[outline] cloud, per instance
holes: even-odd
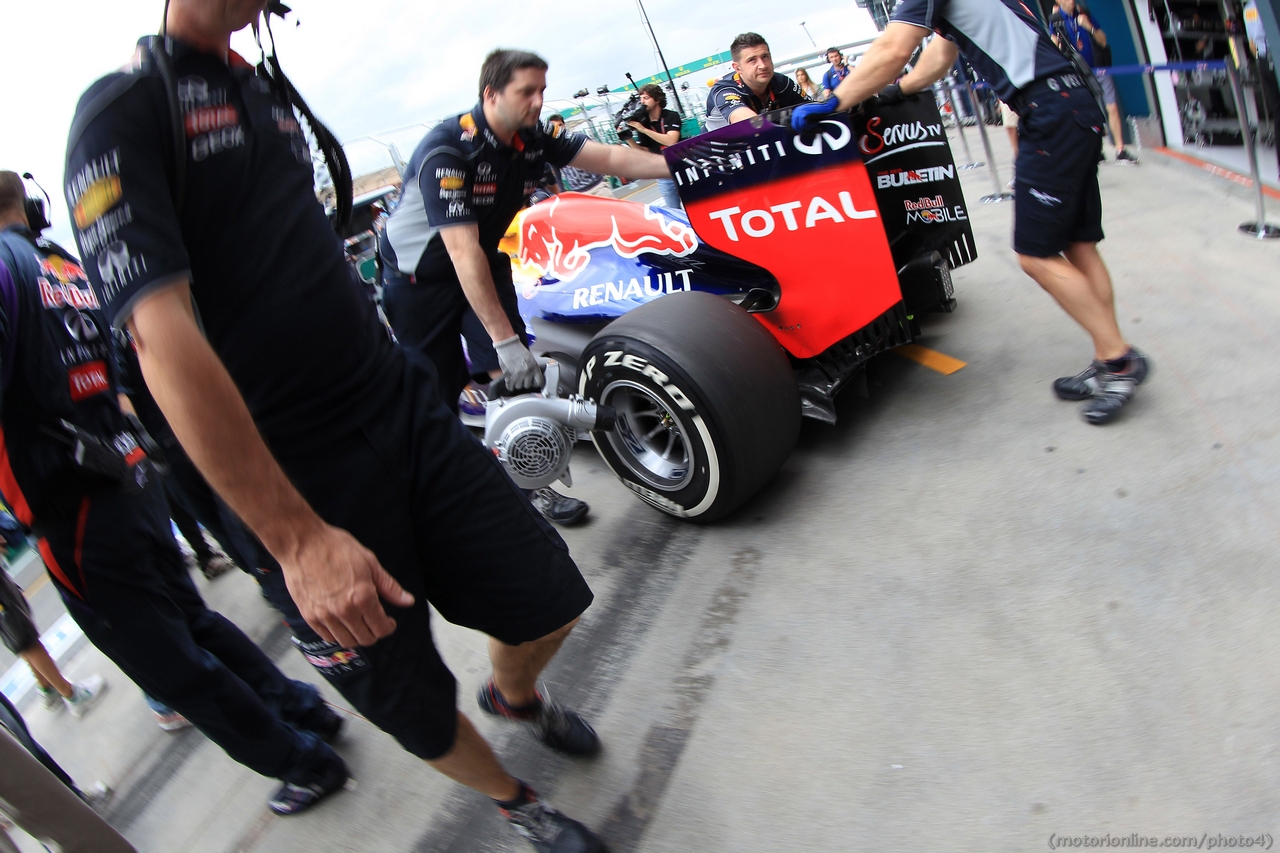
[[[581,87],[622,86],[628,71],[638,80],[661,69],[634,0],[573,3],[533,0],[457,4],[403,0],[294,0],[291,20],[272,23],[282,66],[316,113],[344,141],[376,133],[395,140],[406,157],[424,130],[416,127],[468,109],[476,101],[476,83],[482,58],[496,46],[536,50],[550,62],[547,99],[566,98]],[[3,3],[0,28],[7,36],[0,66],[6,85],[0,95],[0,168],[33,172],[54,198],[52,239],[74,246],[61,190],[66,135],[79,95],[94,79],[126,63],[139,36],[157,31],[163,0],[62,0],[42,3]],[[774,0],[736,0],[731,4],[689,4],[680,0],[649,0],[645,5],[671,67],[724,50],[739,31],[750,28],[765,35],[778,59],[816,51],[799,24],[802,19],[821,47],[875,35],[868,14],[847,0],[811,3],[795,14]],[[255,62],[259,51],[246,30],[233,37],[233,48]]]

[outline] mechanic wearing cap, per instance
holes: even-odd
[[[715,82],[708,94],[706,105],[706,130],[712,130],[745,120],[766,111],[808,103],[798,84],[788,77],[774,73],[774,66],[769,46],[761,35],[749,31],[737,36],[730,45],[732,71]]]
[[[292,811],[289,791],[347,779],[346,765],[319,736],[334,736],[341,719],[325,706],[314,687],[287,679],[255,644],[230,622],[206,607],[189,576],[170,527],[168,509],[144,431],[121,412],[116,397],[116,373],[107,325],[96,295],[76,260],[30,230],[21,181],[14,172],[0,172],[0,367],[3,373],[3,450],[0,454],[0,486],[20,519],[39,535],[39,551],[68,611],[89,640],[148,694],[179,711],[241,764],[285,782],[271,802],[280,814]],[[86,187],[74,214],[84,223],[97,219],[118,185],[110,154],[96,183]],[[110,248],[103,258],[114,264],[121,251]]]
[[[444,401],[455,409],[468,377],[460,336],[462,318],[469,304],[494,344],[506,388],[516,391],[540,390],[544,381],[542,368],[529,349],[512,279],[510,258],[497,247],[515,215],[542,182],[546,163],[631,178],[671,178],[662,156],[621,146],[605,146],[576,133],[550,135],[539,123],[548,64],[535,53],[498,49],[484,59],[479,85],[480,101],[471,111],[442,122],[425,135],[409,160],[402,200],[387,222],[384,248],[384,301],[388,318],[402,346],[420,351],[435,364]],[[548,519],[567,525],[586,516],[587,504],[544,487],[529,494],[535,505]]]
[[[1096,245],[1103,238],[1101,199],[1097,179],[1097,164],[1101,158],[1104,115],[1081,73],[1055,46],[1042,22],[1019,0],[901,0],[885,30],[828,102],[800,107],[792,114],[793,125],[798,128],[836,109],[848,110],[878,92],[886,102],[923,91],[948,73],[960,53],[1020,118],[1020,142],[1016,165],[1014,248],[1023,270],[1042,286],[1092,337],[1095,358],[1080,374],[1055,380],[1054,391],[1062,400],[1087,400],[1081,412],[1088,423],[1103,424],[1115,419],[1149,371],[1148,359],[1128,344],[1118,328],[1111,279]],[[908,75],[894,83],[924,37],[935,30],[943,37],[931,40]]]
[[[597,751],[600,741],[584,719],[539,693],[537,679],[593,598],[564,543],[442,401],[434,371],[416,350],[395,345],[343,259],[343,247],[314,192],[310,150],[294,110],[306,119],[333,176],[346,172],[340,146],[284,76],[274,53],[256,70],[229,49],[232,33],[258,21],[267,1],[220,5],[207,0],[169,0],[166,40],[143,40],[136,68],[104,77],[81,98],[68,143],[66,194],[71,209],[88,208],[75,225],[83,258],[112,325],[130,330],[145,381],[177,438],[206,479],[279,562],[299,611],[324,642],[303,649],[316,669],[365,716],[438,771],[494,799],[515,828],[545,853],[597,850],[599,840],[585,827],[539,802],[528,787],[504,770],[479,732],[457,709],[456,682],[432,642],[430,605],[450,621],[488,634],[493,673],[480,692],[481,710],[529,727],[549,747],[578,755]],[[350,182],[335,178],[339,216],[352,200]],[[296,790],[303,805],[342,784]]]

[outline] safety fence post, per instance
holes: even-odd
[[[1257,220],[1239,224],[1238,230],[1257,239],[1280,239],[1280,227],[1266,223],[1266,216],[1263,185],[1259,169],[1256,148],[1256,139],[1248,119],[1239,71],[1233,62],[1227,61],[1225,65],[1236,103],[1236,110],[1241,128],[1243,142],[1249,163],[1250,175],[1256,195]]]
[[[984,166],[984,162],[974,162],[964,129],[962,119],[958,111],[952,91],[954,84],[952,78],[948,78],[937,84],[945,94],[947,102],[950,107],[952,116],[955,121],[959,135],[961,139],[965,154],[966,164],[957,167],[962,170],[969,170]]]
[[[973,112],[982,140],[995,190],[993,194],[981,197],[980,201],[985,204],[1000,203],[1014,198],[1014,194],[1005,190],[998,171],[985,122],[972,87],[966,82],[964,89]]]

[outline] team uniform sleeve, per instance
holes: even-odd
[[[419,191],[422,197],[428,224],[432,229],[478,222],[472,196],[474,181],[474,172],[466,163],[457,149],[441,147],[429,153],[424,160],[417,177]]]
[[[909,24],[932,30],[936,29],[941,26],[943,8],[946,6],[945,0],[901,0],[891,16],[892,21]]]
[[[105,314],[114,327],[122,328],[139,302],[155,290],[190,279],[190,266],[174,205],[170,181],[173,156],[167,105],[148,96],[147,86],[139,84],[104,105],[95,102],[94,89],[81,100],[68,144],[64,191],[83,267],[102,303]],[[96,114],[81,128],[82,114]]]
[[[822,88],[834,92],[838,86],[838,82],[834,78],[834,68],[829,68],[824,74],[822,78]]]
[[[796,82],[789,77],[783,75],[785,83],[779,99],[783,107],[793,106],[805,103],[809,100]]]
[[[13,374],[12,354],[15,349],[12,339],[14,321],[17,311],[17,294],[16,283],[3,259],[0,259],[0,377],[6,380]],[[0,385],[0,397],[7,389],[8,381],[3,381]]]
[[[544,142],[544,157],[547,163],[557,168],[567,167],[580,151],[587,140],[586,135],[579,133],[566,133],[556,137],[546,136]]]
[[[681,131],[681,137],[683,137],[682,122],[678,113],[673,110],[669,110],[663,112],[663,119],[667,126],[668,130],[676,130]]]
[[[723,83],[717,83],[709,93],[707,111],[717,113],[727,120],[733,111],[744,106],[750,108],[745,102],[737,87]]]

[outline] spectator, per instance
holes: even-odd
[[[666,108],[666,93],[657,84],[647,84],[641,88],[639,97],[642,114],[638,120],[632,120],[627,123],[634,132],[626,141],[631,147],[656,153],[678,141],[681,133],[681,122],[679,114]],[[667,178],[658,178],[657,183],[667,207],[677,209],[682,206],[674,180]]]
[[[802,68],[798,68],[795,72],[795,81],[797,85],[806,98],[810,100],[818,100],[823,92],[819,87],[810,77],[806,69]]]
[[[826,55],[831,67],[823,74],[822,89],[822,100],[829,98],[839,85],[849,74],[850,68],[844,56],[838,48],[832,47],[827,50]]]
[[[1078,3],[1074,0],[1055,0],[1054,22],[1061,22],[1067,38],[1091,68],[1104,68],[1110,65],[1110,53],[1106,33],[1092,21],[1083,3]],[[1108,125],[1115,144],[1115,162],[1124,165],[1137,165],[1138,159],[1125,150],[1117,94],[1114,81],[1109,73],[1095,75],[1102,89],[1107,115]]]

